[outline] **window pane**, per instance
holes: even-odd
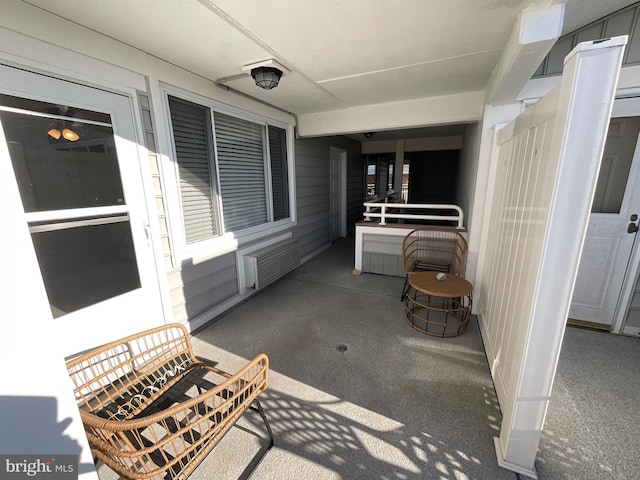
[[[592,208],[592,213],[619,213],[624,197],[628,178],[640,129],[640,117],[635,117],[611,118],[595,192]]]
[[[288,176],[286,150],[286,131],[277,127],[269,126],[269,139],[273,200],[273,209],[274,221],[280,220],[289,217],[289,205]]]
[[[138,288],[140,284],[129,219],[127,215],[107,218],[87,219],[71,222],[31,226],[32,237],[50,305],[54,318],[80,309]]]
[[[232,232],[253,226],[264,224],[268,222],[266,198],[265,160],[266,154],[263,142],[265,127],[261,125],[231,116],[215,112],[214,117],[216,137],[216,145],[221,194],[223,206],[225,232]]]
[[[79,121],[62,121],[54,117],[50,118],[2,110],[0,115],[25,211],[30,212],[116,205],[125,204],[115,146],[111,127],[90,124]],[[78,135],[72,140],[66,140],[63,133],[67,128]]]
[[[209,109],[174,97],[169,97],[170,112],[179,173],[179,185],[187,244],[198,242],[219,235],[214,207],[211,170],[211,130]]]
[[[553,47],[548,56],[547,68],[546,75],[562,73],[564,65],[564,59],[568,53],[572,50],[574,37],[571,36],[564,39],[559,40]]]
[[[112,122],[109,114],[82,109],[71,106],[55,104],[41,101],[1,94],[0,95],[0,105],[13,108],[46,114],[52,117],[63,117],[109,124]]]

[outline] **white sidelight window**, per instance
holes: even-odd
[[[210,102],[181,98],[169,92],[167,96],[175,166],[176,184],[178,189],[183,230],[185,256],[190,256],[188,251],[207,250],[207,254],[214,254],[219,247],[213,246],[213,251],[207,247],[224,238],[237,239],[291,223],[289,146],[288,126]]]

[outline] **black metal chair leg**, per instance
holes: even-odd
[[[270,438],[270,442],[268,448],[269,450],[274,444],[274,437],[265,412],[260,403],[258,399],[256,399],[255,402],[257,409],[257,410],[261,416],[264,422]]]
[[[408,291],[408,275],[406,275],[405,278],[401,296],[400,301],[403,301]]]

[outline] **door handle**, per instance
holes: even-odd
[[[147,243],[148,246],[152,245],[151,244],[151,230],[150,223],[147,221],[143,221],[143,226]]]
[[[630,222],[628,225],[627,232],[631,234],[638,232],[640,229],[640,228],[636,223]]]

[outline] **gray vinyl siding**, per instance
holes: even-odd
[[[640,2],[637,2],[580,28],[560,38],[556,43],[533,75],[534,78],[550,75],[558,75],[562,73],[565,56],[578,44],[582,42],[614,37],[628,34],[629,38],[623,57],[623,65],[636,65],[640,63]]]
[[[365,196],[366,183],[364,179],[364,161],[361,152],[361,144],[355,142],[355,144],[349,143],[348,148],[344,147],[347,151],[348,162],[347,163],[347,234],[352,236],[355,232],[355,224],[363,219],[363,204]]]
[[[164,199],[163,194],[163,188],[159,162],[159,157],[156,146],[155,135],[153,127],[151,110],[148,96],[142,92],[138,92],[138,96],[145,135],[145,142],[148,152],[148,160],[152,177],[152,181],[158,219],[162,248],[162,254],[164,261],[164,265],[167,271],[172,270],[171,245]]]
[[[300,257],[305,258],[318,253],[329,245],[330,214],[329,191],[330,147],[334,146],[347,151],[347,221],[349,234],[355,231],[355,222],[362,220],[363,184],[363,166],[360,143],[345,137],[325,137],[312,139],[299,139],[295,141],[295,158],[297,225],[293,230],[293,236],[300,241]],[[207,313],[239,294],[235,253],[231,253],[195,264],[188,261],[174,266],[166,210],[162,174],[156,147],[156,136],[147,94],[139,93],[146,145],[148,149],[165,267],[171,308],[173,317],[172,321],[185,323]],[[251,243],[259,243],[262,239]]]
[[[363,239],[363,271],[368,273],[381,274],[391,276],[404,277],[405,275],[402,263],[402,244],[404,237],[400,236],[381,235],[366,233]]]
[[[238,293],[237,276],[235,260],[235,255],[233,253],[195,264],[184,263],[179,269],[175,269],[168,275],[170,294],[173,316],[175,321],[182,322],[196,317],[207,312],[226,300],[230,299]]]
[[[344,137],[322,137],[320,138],[297,139],[295,143],[295,154],[297,225],[292,235],[300,240],[300,257],[304,258],[315,253],[329,245],[330,227],[330,202],[329,198],[330,146],[341,148],[347,151],[347,233],[355,231],[355,223],[362,219],[363,185],[363,165],[360,150],[360,143]]]
[[[173,321],[184,323],[214,308],[223,302],[238,294],[238,282],[235,261],[235,255],[232,253],[194,264],[187,262],[175,267],[172,261],[172,247],[167,222],[163,185],[156,147],[155,135],[148,98],[146,94],[138,93],[141,108],[146,146],[148,150],[160,231],[163,257],[167,275],[170,298],[173,315]]]
[[[304,258],[327,245],[329,241],[329,145],[325,143],[325,139],[304,139],[296,141],[295,148],[296,162],[295,166],[296,178],[296,201],[298,226],[294,231],[294,236],[300,240],[300,257]]]

